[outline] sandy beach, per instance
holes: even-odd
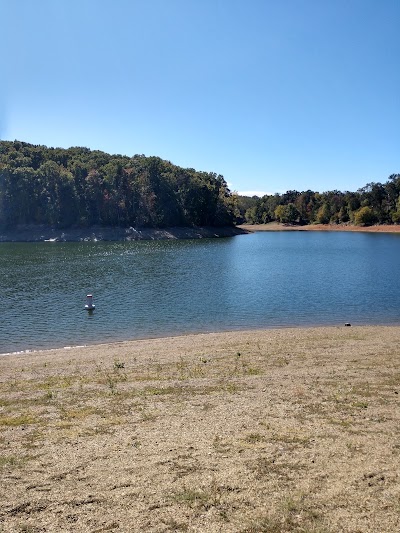
[[[248,232],[265,231],[341,231],[379,233],[400,233],[400,225],[388,225],[358,226],[347,224],[313,224],[301,226],[296,225],[284,224],[276,222],[270,222],[272,223],[252,225],[243,224],[236,227]]]
[[[148,532],[180,531],[201,532],[389,532],[400,531],[400,327],[342,327],[269,330],[184,336],[5,356],[0,358],[0,532]]]

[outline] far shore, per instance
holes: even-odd
[[[255,225],[245,224],[236,226],[218,227],[180,227],[158,228],[137,228],[129,227],[125,228],[115,227],[92,226],[87,228],[71,228],[63,229],[39,225],[21,225],[11,229],[0,229],[0,242],[66,242],[127,241],[193,239],[231,237],[255,232],[268,231],[339,231],[393,233],[400,233],[400,225],[377,225],[364,227],[344,224],[315,224],[302,226],[270,222],[272,223]]]
[[[0,530],[5,532],[30,531],[93,531],[198,531],[235,533],[276,532],[391,532],[400,530],[400,356],[400,326],[329,327],[275,329],[189,335],[11,355],[0,358]]]
[[[362,232],[385,233],[400,233],[400,225],[386,225],[358,226],[347,224],[321,224],[297,225],[286,224],[275,222],[264,224],[257,224],[253,225],[247,224],[236,226],[248,232],[273,231],[339,231]]]
[[[120,241],[161,240],[190,239],[230,237],[247,233],[247,230],[235,226],[219,227],[206,226],[198,227],[180,227],[158,228],[123,227],[94,226],[83,228],[69,228],[63,229],[40,225],[20,225],[15,228],[9,229],[0,229],[0,242],[47,242]]]

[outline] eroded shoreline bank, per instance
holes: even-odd
[[[0,242],[70,242],[93,241],[128,241],[186,239],[214,238],[233,237],[233,236],[265,231],[335,231],[381,233],[400,233],[400,225],[378,225],[365,227],[342,224],[316,224],[301,226],[271,222],[273,223],[255,225],[243,224],[233,227],[182,227],[160,228],[123,228],[94,226],[87,228],[78,228],[60,229],[47,226],[35,226],[27,225],[18,227],[14,229],[0,229]]]
[[[160,228],[135,228],[131,227],[125,228],[94,226],[87,228],[78,228],[60,229],[47,226],[20,226],[12,230],[0,229],[0,242],[70,242],[93,241],[128,241],[186,239],[215,238],[230,237],[249,233],[246,229],[235,227],[182,227]]]

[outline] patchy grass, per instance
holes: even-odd
[[[244,438],[245,442],[252,444],[254,444],[262,442],[265,440],[265,436],[259,433],[250,433]]]
[[[147,396],[151,396],[174,395],[181,395],[185,392],[187,392],[191,389],[187,388],[185,389],[180,386],[168,386],[166,387],[146,387],[141,393],[142,395]]]
[[[34,424],[38,423],[39,421],[37,418],[30,414],[22,414],[18,416],[6,416],[0,417],[0,426],[13,427]]]
[[[179,504],[183,504],[193,508],[207,510],[213,507],[220,506],[223,489],[213,479],[209,487],[205,488],[184,487],[183,489],[174,493],[171,497],[173,501]]]
[[[28,455],[24,455],[20,455],[0,456],[0,469],[14,469],[23,467],[27,462],[36,459],[37,456]]]
[[[100,416],[103,413],[100,409],[88,406],[82,408],[68,409],[63,408],[61,411],[61,419],[68,421],[85,419],[91,416],[96,415]]]
[[[11,456],[6,456],[4,457],[0,456],[0,468],[19,465],[18,464],[20,459],[13,455]]]

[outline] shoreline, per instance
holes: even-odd
[[[358,226],[343,224],[313,224],[301,226],[286,224],[275,222],[264,224],[257,224],[253,225],[247,224],[242,224],[237,227],[242,229],[247,232],[251,233],[255,232],[272,231],[315,231],[338,232],[357,232],[380,233],[400,233],[400,225],[385,225],[363,226]]]
[[[167,335],[143,337],[84,344],[70,345],[54,347],[34,348],[10,352],[0,353],[0,358],[11,356],[17,356],[26,357],[33,356],[60,355],[67,352],[77,353],[83,350],[112,352],[121,347],[129,349],[132,346],[142,343],[157,343],[172,342],[176,340],[190,343],[200,338],[214,338],[230,336],[233,338],[239,336],[264,335],[268,333],[272,333],[289,331],[322,330],[368,328],[400,328],[399,324],[372,324],[352,325],[348,328],[343,324],[321,324],[323,325],[274,326],[262,328],[214,331],[181,333]]]
[[[279,326],[275,325],[251,328],[247,327],[243,329],[210,330],[206,331],[190,331],[130,338],[126,338],[110,340],[105,339],[98,342],[89,342],[81,344],[68,344],[64,346],[54,346],[36,347],[4,352],[0,352],[0,358],[4,357],[25,356],[57,351],[64,352],[83,349],[100,347],[109,347],[111,351],[112,348],[120,345],[148,341],[155,341],[203,336],[228,335],[248,335],[252,333],[256,334],[264,332],[294,330],[307,330],[311,329],[320,330],[326,328],[349,328],[343,323],[331,322],[333,323],[309,324],[291,324]],[[393,328],[400,327],[399,323],[395,322],[393,323],[351,323],[349,327],[356,328]]]
[[[397,531],[399,524],[398,506],[400,495],[400,360],[397,348],[400,342],[400,326],[338,326],[334,327],[289,328],[200,334],[51,350],[0,358],[0,467],[3,495],[0,501],[0,514],[5,532],[33,529],[55,533],[59,531],[202,531],[236,533],[268,530],[273,531]]]
[[[232,237],[232,236],[245,234],[249,232],[244,229],[236,227],[180,227],[158,228],[109,227],[93,226],[86,228],[74,228],[60,229],[48,226],[22,225],[12,229],[4,229],[0,230],[0,242],[86,242],[109,241],[115,242],[122,241],[162,240],[216,238]]]
[[[104,241],[109,242],[155,240],[197,239],[206,238],[222,238],[268,231],[307,231],[344,232],[393,233],[400,233],[400,225],[379,225],[362,227],[344,224],[316,224],[300,226],[271,222],[272,223],[255,225],[243,224],[231,227],[180,227],[158,228],[109,227],[93,226],[86,228],[73,228],[61,229],[48,226],[22,225],[12,229],[0,229],[0,243],[13,242],[91,242]]]

